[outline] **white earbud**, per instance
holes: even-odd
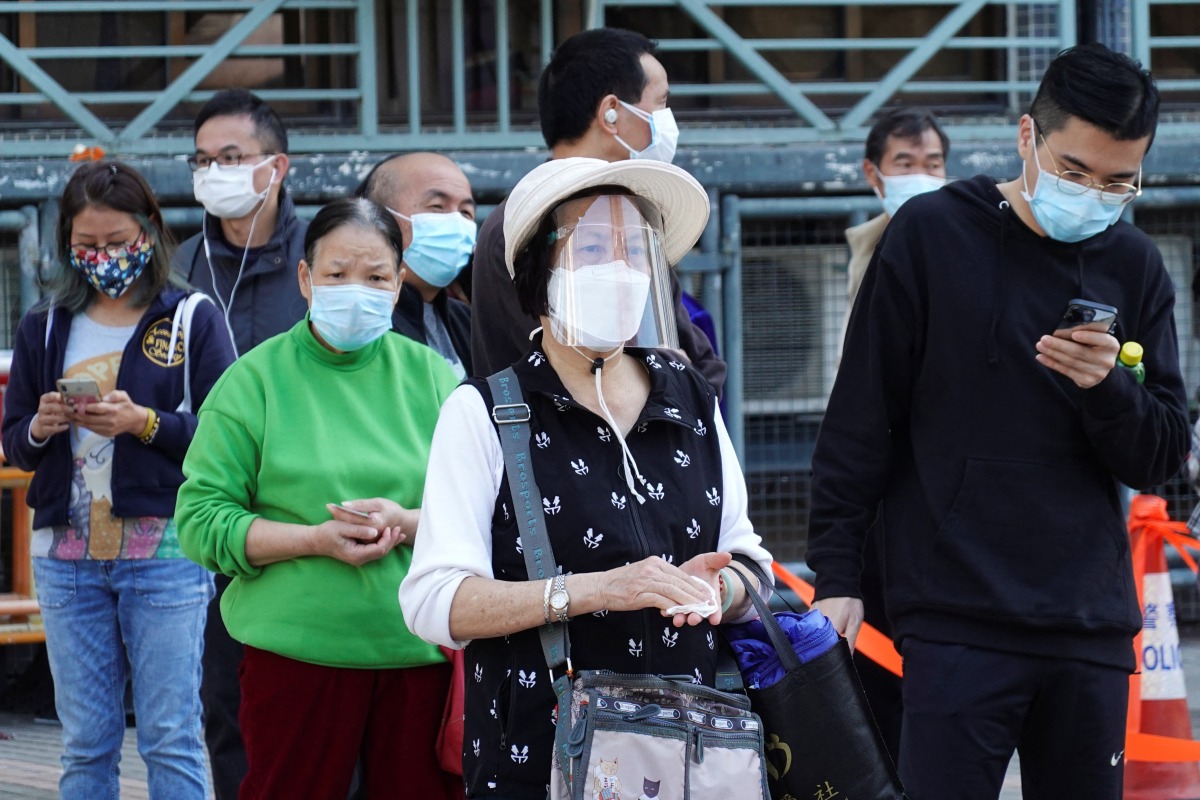
[[[617,118],[617,113],[615,109],[609,108],[604,115],[604,119],[606,123],[612,124],[616,122]]]

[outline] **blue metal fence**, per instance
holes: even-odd
[[[0,65],[11,71],[6,92],[0,86],[0,108],[53,108],[62,118],[56,122],[1,127],[0,152],[6,157],[57,156],[77,140],[124,154],[156,155],[190,150],[187,106],[212,96],[205,82],[221,65],[248,63],[243,59],[278,59],[302,66],[273,84],[250,87],[270,102],[308,104],[293,126],[293,152],[391,151],[405,149],[503,149],[541,146],[532,99],[537,74],[559,39],[586,25],[611,24],[639,27],[657,38],[662,59],[689,65],[672,70],[672,93],[687,110],[683,116],[690,145],[770,144],[861,139],[873,113],[895,101],[931,103],[957,122],[958,138],[991,139],[1009,132],[996,122],[1019,114],[1048,56],[1077,40],[1076,0],[925,0],[911,5],[890,0],[587,0],[445,0],[256,0],[39,0],[39,3],[1,1]],[[229,18],[222,34],[210,44],[153,41],[76,47],[54,40],[54,30],[80,13],[160,20],[163,28],[214,13]],[[1097,0],[1098,7],[1129,19],[1131,51],[1153,67],[1161,58],[1194,62],[1200,35],[1173,35],[1170,13],[1196,15],[1200,3],[1177,0]],[[162,85],[68,90],[61,79],[63,62],[82,64],[114,59],[123,64],[160,65]],[[299,26],[271,43],[250,43],[255,32],[281,15],[330,14],[339,24]],[[1166,92],[1200,91],[1200,72],[1194,63],[1161,79]],[[304,71],[322,60],[343,65],[316,79]],[[814,18],[840,21],[820,35],[810,35]],[[486,91],[471,87],[481,63],[486,65]],[[873,21],[903,15],[903,30]],[[933,69],[949,57],[969,68]],[[819,70],[795,67],[798,59],[822,65]],[[29,41],[38,29],[50,42]]]

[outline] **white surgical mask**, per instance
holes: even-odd
[[[1070,194],[1059,189],[1059,176],[1041,168],[1035,141],[1034,156],[1039,175],[1033,194],[1029,194],[1024,162],[1022,168],[1022,177],[1024,188],[1021,193],[1038,224],[1051,239],[1067,243],[1078,242],[1101,233],[1117,221],[1124,210],[1124,205],[1109,205],[1102,201],[1100,189],[1088,188],[1084,193]]]
[[[449,285],[466,265],[474,249],[477,232],[476,224],[458,212],[444,213],[419,213],[408,216],[387,207],[390,213],[410,222],[412,226],[412,240],[404,250],[403,261],[424,281],[434,287],[443,288]]]
[[[947,183],[946,179],[922,173],[915,173],[890,176],[884,175],[876,166],[876,172],[883,184],[884,192],[880,193],[878,189],[873,188],[883,204],[885,212],[891,217],[895,215],[901,206],[914,196],[939,189]]]
[[[238,219],[244,217],[266,198],[270,188],[270,183],[261,193],[254,189],[254,174],[257,169],[275,160],[273,156],[257,164],[249,165],[244,164],[228,167],[220,167],[215,161],[207,168],[198,170],[193,173],[194,196],[207,212],[221,219]],[[275,180],[276,170],[272,168],[271,182]]]
[[[577,267],[573,270],[555,269],[548,280],[548,302],[552,333],[558,341],[602,352],[616,349],[636,334],[641,324],[649,294],[650,280],[647,275],[628,266],[623,259],[603,264]]]
[[[341,351],[353,351],[364,347],[382,336],[390,330],[392,322],[392,313],[397,297],[396,291],[374,289],[356,284],[331,286],[311,285],[312,302],[309,317],[320,336],[327,344]]]
[[[613,137],[630,152],[630,159],[647,159],[671,163],[676,153],[679,135],[679,130],[670,108],[658,109],[650,113],[621,100],[621,105],[649,124],[651,132],[651,142],[645,149],[637,151],[617,135]]]

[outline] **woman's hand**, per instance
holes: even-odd
[[[412,546],[419,520],[419,510],[406,509],[389,498],[374,498],[343,501],[340,505],[331,503],[327,507],[334,519],[349,523],[372,526],[381,533],[384,528],[396,528],[402,532],[400,541]],[[363,518],[344,509],[366,513],[369,517]]]
[[[358,521],[349,523],[340,519],[332,519],[311,528],[310,546],[313,553],[333,558],[355,566],[360,566],[385,556],[405,538],[398,526],[385,526],[377,529],[365,520],[335,509],[336,512]]]
[[[702,560],[708,558],[722,562],[711,570],[711,582],[715,588],[716,572],[730,561],[729,554],[707,554],[693,559],[681,568],[668,563],[659,557],[651,557],[635,563],[601,573],[591,573],[586,575],[598,583],[597,590],[603,593],[601,607],[613,611],[633,611],[648,608],[657,608],[663,611],[674,606],[711,601],[712,597],[691,575],[707,579],[704,574],[708,561]],[[684,624],[697,625],[703,620],[702,616],[694,614],[676,614],[672,622],[677,628]]]
[[[124,433],[139,435],[145,430],[149,416],[147,408],[133,403],[128,394],[120,389],[106,394],[100,401],[86,404],[81,411],[70,410],[70,420],[104,437],[114,438],[118,435]]]
[[[712,589],[718,608],[721,604],[721,598],[718,577],[718,573],[721,569],[729,566],[732,560],[732,554],[717,552],[701,554],[680,565],[680,570],[689,575],[705,581]],[[673,624],[677,627],[681,627],[685,623],[693,626],[699,624],[704,618],[694,612],[690,614],[676,614],[673,618]],[[707,618],[711,625],[717,625],[721,622],[722,612],[718,611]],[[730,586],[728,591],[733,591],[734,587]]]
[[[71,419],[71,409],[64,401],[60,393],[55,390],[41,395],[38,408],[30,427],[30,433],[34,440],[42,442],[51,436],[68,430]]]

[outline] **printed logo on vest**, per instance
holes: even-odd
[[[177,366],[183,363],[185,350],[184,343],[184,332],[181,326],[177,333],[174,351],[168,360],[168,349],[170,345],[172,318],[163,318],[152,323],[145,333],[142,342],[142,351],[149,360],[158,366],[167,367]]]

